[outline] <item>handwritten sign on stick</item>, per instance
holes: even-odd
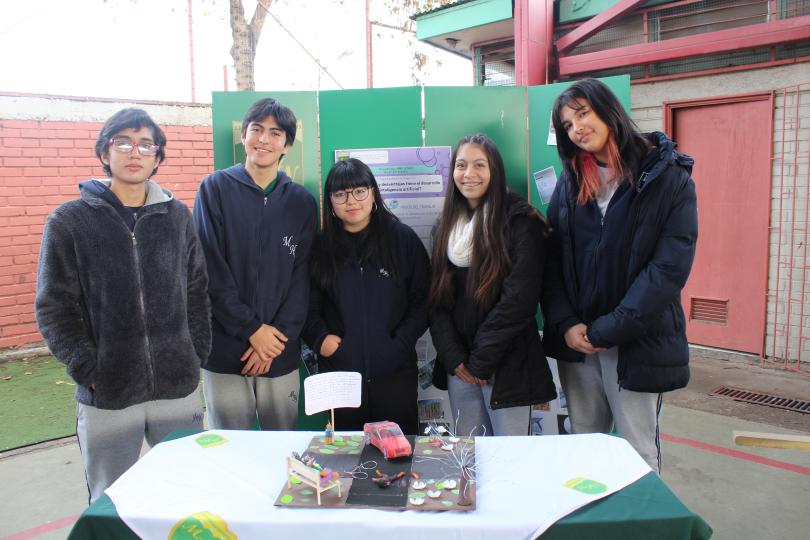
[[[305,411],[308,416],[321,411],[337,408],[348,407],[359,407],[361,403],[361,388],[362,378],[359,372],[329,372],[310,376],[304,380],[305,402]]]

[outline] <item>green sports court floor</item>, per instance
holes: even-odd
[[[76,427],[74,394],[75,384],[66,374],[64,366],[50,356],[17,360],[0,363],[0,452],[7,450],[48,440],[73,435]]]
[[[0,452],[41,442],[74,435],[76,426],[74,393],[76,384],[67,376],[64,366],[50,356],[0,362]],[[311,416],[305,416],[303,400],[299,400],[298,429],[311,430],[322,430],[327,417],[322,413]],[[302,379],[306,376],[302,367],[300,372]]]

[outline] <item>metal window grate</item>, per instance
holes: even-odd
[[[514,41],[509,41],[494,43],[475,48],[476,82],[477,86],[510,86],[515,85],[515,58]]]
[[[690,301],[690,321],[700,322],[724,325],[728,325],[728,299],[716,299],[696,297],[692,297]]]
[[[730,398],[739,401],[789,410],[804,413],[810,413],[810,401],[789,398],[745,390],[737,388],[724,386],[720,386],[711,392],[711,395]]]

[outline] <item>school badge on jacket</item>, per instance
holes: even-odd
[[[295,258],[295,252],[299,243],[293,243],[293,235],[282,236],[282,245],[289,249],[289,254]]]

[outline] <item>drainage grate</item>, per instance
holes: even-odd
[[[731,387],[721,386],[711,392],[711,395],[726,397],[739,401],[779,408],[804,413],[810,413],[810,401],[786,398],[774,395],[766,394]]]

